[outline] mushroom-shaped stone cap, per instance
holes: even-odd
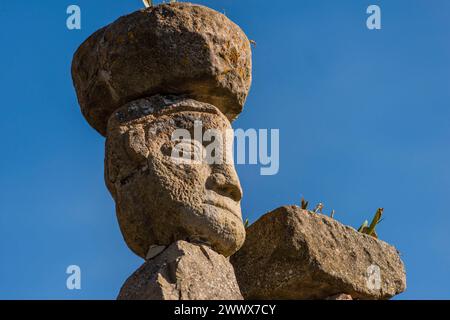
[[[249,40],[241,29],[224,15],[207,7],[185,3],[171,3],[157,6],[135,12],[121,18],[90,36],[75,53],[72,66],[72,75],[82,113],[92,127],[102,134],[106,135],[107,120],[114,111],[128,102],[156,94],[182,94],[202,102],[213,104],[232,122],[242,110],[251,84],[251,49]]]

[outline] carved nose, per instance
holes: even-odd
[[[206,181],[206,188],[214,191],[219,194],[230,198],[237,202],[239,202],[242,198],[242,190],[236,173],[234,167],[230,166],[232,168],[222,167],[214,172],[212,174]]]

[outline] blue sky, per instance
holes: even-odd
[[[235,1],[198,1],[224,13],[240,26],[258,44],[253,53],[253,85],[244,112],[234,124],[235,128],[280,128],[280,173],[274,176],[260,176],[258,166],[241,165],[237,168],[244,191],[243,215],[253,221],[266,212],[286,204],[298,204],[302,194],[312,203],[324,202],[326,209],[336,209],[336,219],[356,227],[379,207],[385,207],[385,219],[378,229],[380,237],[400,249],[407,268],[408,290],[397,299],[449,299],[450,281],[450,111],[450,2],[446,0],[383,1],[335,0]],[[141,1],[79,0],[73,2],[59,1],[0,1],[0,77],[1,99],[0,135],[2,139],[0,162],[0,299],[115,299],[122,282],[142,263],[125,245],[117,225],[112,198],[107,192],[103,179],[104,139],[88,126],[80,113],[70,75],[71,57],[80,43],[96,30],[119,17],[142,7]],[[369,31],[365,26],[367,6],[378,3],[382,10],[382,31]],[[82,31],[69,31],[66,27],[66,8],[71,4],[80,5],[82,12]],[[82,272],[82,290],[67,291],[65,269],[72,264],[80,265]]]

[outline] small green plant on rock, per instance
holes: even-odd
[[[301,209],[303,210],[307,210],[311,213],[318,214],[318,213],[322,214],[324,212],[322,212],[324,208],[324,204],[322,203],[317,204],[315,208],[312,210],[308,210],[309,202],[304,199],[304,197],[302,197],[301,200]],[[334,219],[335,212],[334,208],[330,213],[330,217]]]
[[[320,204],[317,204],[313,211],[313,213],[322,213],[322,211],[324,207],[323,203],[318,203]]]
[[[383,208],[379,208],[376,212],[374,217],[372,220],[371,224],[369,226],[368,220],[367,220],[362,224],[358,230],[358,232],[360,232],[368,235],[378,239],[378,236],[376,232],[376,227],[382,220],[383,213],[384,209]]]
[[[306,210],[308,209],[309,202],[307,201],[302,197],[301,202],[301,209]]]
[[[146,8],[152,7],[153,5],[153,0],[143,0],[143,2]],[[174,3],[178,1],[175,0],[169,0],[169,3]],[[164,0],[163,2],[164,3],[168,3]]]
[[[361,233],[366,234],[373,237],[378,239],[378,236],[376,232],[376,227],[382,220],[384,209],[380,207],[376,212],[369,226],[368,219],[361,225],[357,231]],[[301,199],[301,209],[309,212],[313,214],[322,214],[323,209],[325,204],[321,203],[317,204],[313,210],[308,210],[309,203],[303,196]],[[335,210],[333,209],[330,214],[330,218],[334,219],[335,214]]]

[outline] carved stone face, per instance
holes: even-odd
[[[229,257],[242,246],[245,238],[245,230],[243,226],[240,204],[242,192],[234,166],[226,162],[211,164],[204,161],[196,162],[177,161],[173,157],[173,151],[180,143],[172,137],[175,130],[184,129],[191,133],[194,139],[195,121],[201,121],[202,130],[214,129],[226,137],[226,131],[231,129],[229,120],[214,106],[192,100],[169,97],[156,96],[151,98],[135,101],[118,110],[109,120],[106,145],[105,176],[106,184],[116,202],[116,211],[122,233],[129,247],[138,255],[145,258],[147,252],[152,245],[168,245],[178,240],[198,241],[206,243],[218,252]],[[193,151],[202,149],[201,143],[193,143]],[[203,146],[212,143],[208,141]]]

